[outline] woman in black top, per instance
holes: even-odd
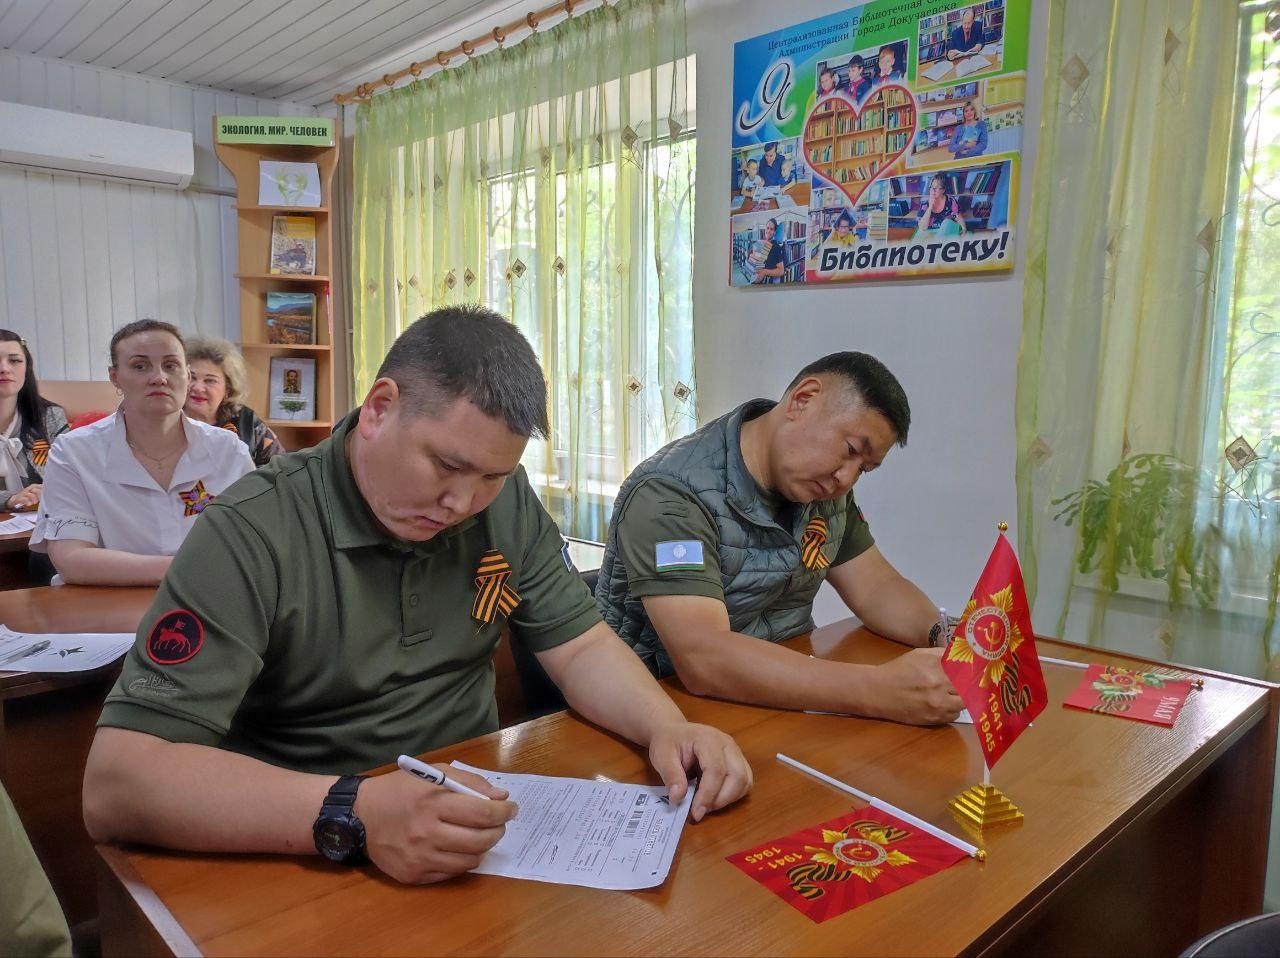
[[[235,432],[248,447],[255,466],[262,466],[273,457],[285,451],[275,433],[249,408],[241,403],[247,390],[247,375],[242,356],[233,344],[224,339],[209,337],[191,337],[186,339],[186,353],[191,375],[187,401],[183,409],[187,416]]]

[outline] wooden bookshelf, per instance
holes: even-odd
[[[236,180],[236,210],[238,233],[237,279],[240,291],[240,343],[248,373],[248,405],[275,430],[286,449],[293,450],[316,444],[330,433],[334,419],[334,348],[330,275],[334,266],[331,215],[333,180],[339,153],[337,144],[325,146],[217,143],[217,117],[213,118],[216,155]],[[315,419],[301,420],[269,419],[269,380],[271,359],[279,356],[311,359],[315,361]],[[320,169],[321,207],[313,208],[259,205],[259,164],[261,160],[312,162]],[[309,216],[315,221],[315,275],[278,275],[269,273],[273,217],[283,214]],[[316,297],[315,340],[313,344],[274,344],[268,342],[266,304],[268,291],[313,292]]]
[[[842,98],[829,98],[811,114],[805,130],[806,159],[810,167],[832,181],[846,187],[854,197],[875,177],[879,169],[907,146],[914,127],[915,107],[911,97],[899,88],[874,90],[864,102],[859,114]]]

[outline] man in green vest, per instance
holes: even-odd
[[[497,729],[492,657],[505,621],[585,718],[643,746],[677,802],[687,790],[686,773],[696,765],[702,777],[691,807],[695,820],[746,793],[751,773],[736,744],[719,730],[690,723],[600,617],[590,593],[566,557],[564,542],[518,464],[530,436],[548,433],[546,385],[528,341],[505,319],[483,308],[437,309],[396,339],[362,405],[316,448],[277,457],[208,504],[171,566],[103,711],[85,775],[84,808],[88,830],[98,841],[136,841],[183,849],[321,854],[335,862],[357,864],[367,859],[401,882],[437,881],[475,868],[517,809],[482,778],[450,769],[449,775],[489,797],[465,796],[400,773],[363,780],[359,772]]]
[[[802,370],[779,401],[755,400],[673,442],[638,467],[623,484],[616,501],[596,593],[603,616],[658,677],[675,672],[692,693],[774,707],[856,714],[918,724],[942,724],[956,719],[962,703],[941,668],[939,610],[879,552],[851,491],[860,476],[879,467],[893,446],[905,444],[910,423],[908,399],[896,378],[874,357],[853,351],[825,356]],[[827,662],[773,644],[813,629],[812,602],[823,580],[830,582],[852,612],[875,632],[916,648],[879,667]]]

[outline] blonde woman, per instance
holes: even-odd
[[[192,337],[186,340],[186,352],[190,373],[190,384],[184,411],[188,417],[235,433],[248,447],[255,466],[262,466],[275,456],[285,451],[275,433],[242,401],[247,391],[247,374],[242,356],[236,347],[227,340],[213,337]]]

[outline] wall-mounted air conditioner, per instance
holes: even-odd
[[[194,148],[192,134],[186,132],[0,101],[0,162],[23,166],[180,190],[187,186],[194,172]]]

